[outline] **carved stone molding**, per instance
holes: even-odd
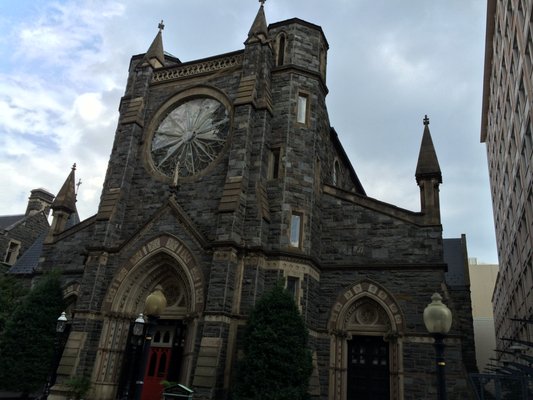
[[[234,54],[224,57],[198,62],[163,70],[158,72],[155,72],[152,78],[152,83],[159,83],[199,75],[215,72],[221,70],[239,66],[242,66],[243,57],[243,53]]]
[[[329,400],[347,400],[348,373],[348,341],[357,336],[381,336],[389,344],[390,398],[396,400],[403,400],[403,349],[402,337],[404,333],[404,319],[398,304],[385,288],[373,281],[365,280],[352,285],[340,294],[332,308],[328,325],[328,330],[330,334],[330,351]]]

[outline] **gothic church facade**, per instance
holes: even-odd
[[[367,196],[330,123],[326,107],[326,64],[328,44],[321,27],[296,18],[267,25],[262,4],[241,50],[185,63],[163,51],[161,29],[147,52],[131,59],[126,89],[120,104],[118,125],[97,214],[68,229],[62,222],[73,209],[74,175],[70,176],[62,190],[64,202],[53,207],[54,223],[45,242],[40,272],[59,267],[65,280],[65,292],[72,324],[50,399],[65,399],[68,391],[65,382],[69,376],[89,375],[92,383],[90,399],[119,399],[131,392],[131,325],[144,308],[145,298],[159,286],[168,302],[159,319],[145,380],[146,391],[150,378],[179,382],[193,389],[197,399],[223,399],[229,397],[247,315],[262,294],[281,280],[293,294],[309,329],[314,368],[309,390],[314,399],[344,400],[357,398],[420,399],[435,397],[434,350],[421,316],[433,293],[440,292],[456,316],[447,344],[449,398],[467,398],[466,368],[474,363],[468,350],[468,305],[446,289],[439,201],[441,173],[426,120],[416,173],[421,195],[421,212],[408,211]],[[158,398],[159,394],[144,391],[143,399]]]

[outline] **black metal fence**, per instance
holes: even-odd
[[[470,379],[475,391],[478,400],[526,400],[533,399],[533,380],[526,375],[522,374],[470,374]]]

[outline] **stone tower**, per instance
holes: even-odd
[[[440,181],[440,171],[417,171],[417,180],[427,191],[421,213],[405,210],[367,196],[330,123],[326,107],[326,66],[328,43],[321,27],[296,18],[268,25],[261,5],[241,50],[185,63],[163,51],[162,25],[147,53],[132,57],[125,93],[121,101],[118,125],[97,214],[62,233],[46,246],[42,270],[54,267],[65,270],[65,295],[74,318],[51,398],[64,398],[67,389],[64,384],[68,376],[88,375],[92,382],[91,399],[110,399],[130,396],[135,387],[131,366],[141,364],[139,349],[132,346],[131,328],[151,291],[162,289],[167,305],[154,328],[144,379],[143,399],[158,398],[162,378],[192,387],[198,399],[226,399],[230,392],[246,319],[259,296],[280,281],[291,291],[309,327],[314,366],[309,390],[315,399],[349,399],[364,392],[379,398],[410,399],[428,398],[431,391],[433,348],[423,325],[421,312],[435,291],[442,291],[446,267],[443,256],[437,185],[427,190],[425,181]],[[450,343],[449,377],[458,396],[465,395],[466,385],[461,356],[461,331],[455,330]],[[377,368],[368,371],[347,355],[359,352]],[[427,125],[419,159],[426,159],[431,139]],[[380,355],[371,361],[370,347]]]

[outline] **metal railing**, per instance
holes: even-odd
[[[475,391],[478,400],[526,400],[533,399],[533,382],[531,378],[523,374],[470,374],[469,377]]]

